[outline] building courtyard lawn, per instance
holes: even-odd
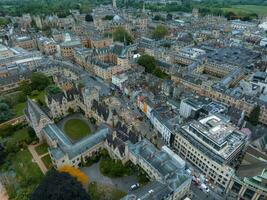
[[[65,122],[64,127],[64,131],[71,139],[75,141],[79,140],[84,137],[90,134],[91,132],[89,125],[87,123],[80,119],[69,119],[69,120]]]
[[[47,155],[43,157],[42,156],[42,160],[47,168],[47,169],[51,169],[53,166],[50,156],[51,155]]]
[[[48,152],[48,145],[44,143],[36,147],[35,148],[35,149],[38,154],[38,155],[42,155]]]

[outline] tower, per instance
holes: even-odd
[[[116,9],[117,8],[116,4],[116,0],[112,0],[113,8]]]

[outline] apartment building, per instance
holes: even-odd
[[[60,44],[60,48],[61,56],[64,58],[73,59],[74,57],[74,48],[79,47],[81,47],[81,42],[78,40],[74,40],[72,41],[67,41]]]
[[[221,190],[225,191],[234,173],[234,169],[231,162],[236,162],[237,158],[242,151],[245,145],[246,141],[246,136],[235,128],[235,127],[225,122],[221,119],[215,115],[211,115],[198,121],[194,120],[190,122],[186,125],[180,128],[174,139],[174,144],[173,146],[177,153],[187,160],[195,166],[211,181],[218,185]]]

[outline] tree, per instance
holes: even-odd
[[[0,101],[0,122],[6,121],[13,117],[14,114],[7,103],[3,102]]]
[[[258,105],[254,107],[249,115],[249,122],[253,125],[257,125],[259,121],[260,110],[260,106]]]
[[[82,186],[80,182],[79,182],[73,177],[67,173],[64,173],[53,170],[48,172],[34,192],[30,195],[30,200],[46,200],[50,199],[57,200],[90,200],[90,197]]]
[[[72,177],[77,178],[75,179],[83,185],[86,186],[88,183],[88,176],[82,172],[80,170],[68,165],[65,165],[59,168],[60,173],[61,172],[64,172],[70,174]]]
[[[162,25],[158,25],[154,30],[152,33],[152,38],[155,38],[153,39],[159,40],[163,38],[167,35],[167,29],[166,27]]]
[[[173,17],[172,14],[168,13],[166,17],[166,18],[168,21],[173,19],[171,18]]]
[[[46,92],[49,94],[57,94],[61,92],[61,89],[56,85],[52,84],[50,85],[46,88]]]
[[[125,42],[127,43],[127,45],[131,43],[133,43],[133,37],[129,34],[127,30],[126,31],[123,27],[119,27],[115,29],[113,33],[113,39],[114,41]]]
[[[87,14],[85,17],[85,21],[89,22],[93,22],[93,18],[91,14]]]
[[[144,67],[145,67],[145,71],[149,73],[152,73],[156,66],[154,57],[153,57],[149,55],[145,54],[145,55],[140,56],[137,62],[138,62],[138,64]]]
[[[50,80],[47,76],[42,73],[38,72],[34,73],[33,73],[31,77],[31,86],[33,90],[40,90],[38,91],[44,90],[49,84],[50,86],[51,81]]]
[[[5,150],[4,146],[0,143],[0,164],[1,166],[4,162],[6,156],[5,151]]]

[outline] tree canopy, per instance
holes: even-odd
[[[51,84],[51,80],[45,75],[43,73],[35,72],[37,73],[33,73],[31,77],[31,85],[33,90],[40,90],[38,91],[44,90],[47,86]]]
[[[119,27],[115,29],[113,33],[113,39],[114,41],[125,42],[128,44],[133,43],[133,38],[127,30],[126,31],[123,27]]]
[[[67,173],[64,173],[53,170],[48,172],[34,192],[30,195],[30,200],[46,200],[50,199],[57,200],[90,200],[90,197],[82,186],[83,185],[79,182],[73,177]]]
[[[65,165],[60,168],[59,169],[60,172],[65,172],[69,174],[73,177],[83,185],[86,186],[88,183],[88,179],[87,175],[80,171],[80,170],[73,167],[71,166]]]
[[[61,92],[61,89],[56,85],[52,84],[48,86],[47,85],[46,92],[49,94],[57,94]]]
[[[155,40],[159,40],[165,37],[166,36],[168,31],[167,32],[167,28],[163,25],[159,25],[153,30],[152,34],[152,38],[157,39]]]
[[[141,56],[140,57],[138,60],[138,64],[144,67],[145,67],[145,71],[149,73],[152,73],[156,66],[155,58],[149,55],[146,54]]]
[[[85,17],[85,21],[89,22],[93,22],[93,18],[91,14],[87,14]]]
[[[0,98],[0,122],[6,121],[13,117],[14,113],[13,114],[12,110],[6,101],[2,98]]]
[[[22,80],[19,84],[19,90],[25,94],[26,95],[30,95],[32,91],[31,85],[30,85],[28,81],[24,80]]]
[[[156,61],[154,57],[146,54],[143,54],[145,55],[140,56],[137,62],[138,62],[138,64],[144,67],[146,72],[149,73],[151,73],[156,76],[163,79],[168,78],[168,75],[160,69],[161,68],[156,67]]]
[[[258,105],[256,106],[255,106],[249,115],[249,122],[253,125],[257,125],[259,121],[260,111],[260,106]]]

